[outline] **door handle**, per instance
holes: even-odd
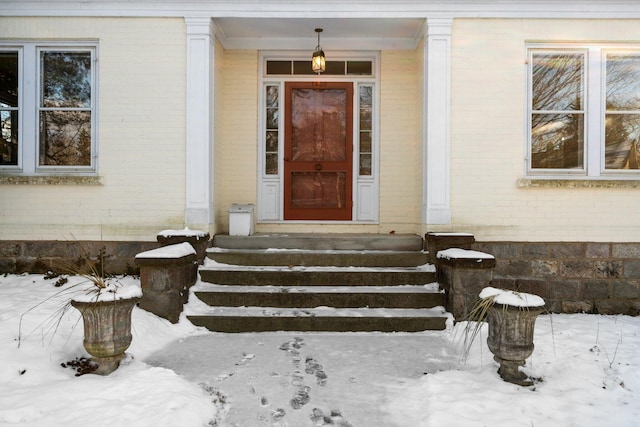
[[[315,166],[314,165],[316,171],[321,171],[323,169],[322,164],[318,163],[316,163]]]

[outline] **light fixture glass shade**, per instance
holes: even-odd
[[[315,49],[317,50],[313,53],[312,60],[312,71],[319,74],[325,71],[326,65],[325,57],[324,52],[320,49]]]

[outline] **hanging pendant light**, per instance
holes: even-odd
[[[316,28],[315,31],[317,34],[318,39],[318,43],[313,53],[312,60],[312,68],[313,72],[319,74],[325,71],[326,66],[325,55],[320,44],[320,33],[324,30],[321,28]]]

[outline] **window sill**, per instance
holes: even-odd
[[[517,180],[517,186],[520,188],[640,188],[640,179],[557,179],[535,178],[522,178]]]
[[[25,185],[103,185],[103,178],[100,176],[57,176],[53,175],[41,176],[11,175],[4,175],[0,174],[0,185],[6,184]]]

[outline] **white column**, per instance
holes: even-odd
[[[213,200],[214,179],[214,161],[213,157],[214,149],[213,124],[214,120],[213,81],[215,39],[213,26],[211,18],[193,18],[185,17],[187,37],[186,96],[186,198],[185,221],[186,225],[204,225],[213,224],[214,220]]]
[[[427,19],[427,23],[424,47],[424,87],[423,157],[423,216],[422,220],[424,224],[451,224],[450,191],[450,69],[452,19]]]

